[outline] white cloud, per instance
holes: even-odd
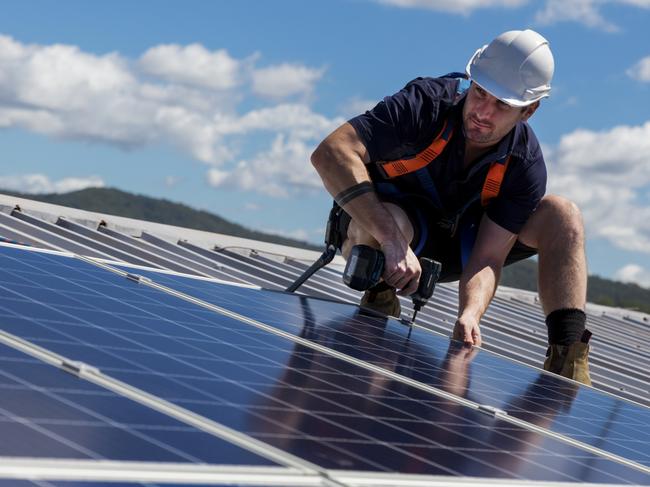
[[[650,8],[650,1],[646,0],[547,0],[544,8],[538,11],[536,15],[536,21],[542,24],[550,24],[564,21],[568,21],[580,23],[592,28],[600,29],[609,32],[615,32],[620,30],[619,26],[607,20],[606,16],[601,11],[603,6],[608,4],[613,5],[626,5],[639,8]]]
[[[544,25],[565,21],[581,23],[589,27],[611,32],[619,31],[619,27],[608,20],[601,10],[604,5],[611,4],[625,5],[640,8],[650,8],[650,0],[547,0],[542,8],[537,11],[535,18],[537,23]],[[528,4],[530,0],[373,0],[376,2],[402,8],[418,8],[464,15],[468,15],[479,9],[498,8],[516,8]]]
[[[305,96],[311,94],[315,83],[321,78],[325,71],[324,69],[314,69],[300,65],[284,63],[279,65],[253,70],[252,75],[252,86],[253,92],[261,96],[271,98],[285,98],[290,96],[299,95]]]
[[[616,271],[614,278],[624,282],[635,283],[643,287],[650,288],[650,271],[636,264],[629,264]]]
[[[233,88],[241,82],[242,62],[231,57],[226,50],[222,49],[212,52],[199,44],[193,44],[186,46],[172,45],[156,46],[146,51],[139,60],[139,64],[142,70],[151,75],[159,77],[168,81],[217,90],[225,90]]]
[[[478,9],[484,8],[501,7],[512,8],[521,6],[527,3],[529,0],[375,0],[381,3],[398,7],[409,8],[420,8],[466,15]]]
[[[24,44],[0,34],[0,128],[20,128],[51,137],[104,143],[125,149],[135,149],[148,145],[167,144],[213,167],[221,167],[236,160],[241,146],[247,145],[239,139],[257,132],[281,133],[295,141],[307,144],[310,138],[325,136],[333,121],[311,111],[305,104],[274,105],[244,113],[238,111],[239,103],[254,91],[277,98],[309,93],[324,71],[295,64],[282,64],[257,70],[254,65],[258,55],[236,60],[224,49],[211,51],[198,44],[186,46],[172,45],[153,46],[137,60],[129,60],[116,53],[101,55],[86,53],[74,46]],[[281,86],[279,76],[288,76]]]
[[[165,185],[169,188],[173,187],[177,185],[181,182],[181,178],[177,176],[169,175],[165,177]]]
[[[307,106],[298,104],[282,104],[273,107],[250,111],[237,119],[224,121],[218,125],[218,130],[225,134],[238,134],[261,130],[270,131],[289,131],[300,138],[321,138],[342,123],[344,119],[329,119],[322,115],[315,113]]]
[[[637,62],[634,66],[627,70],[627,74],[632,78],[642,82],[650,82],[650,55]]]
[[[638,7],[645,8],[650,8],[650,0],[619,0],[620,3]]]
[[[536,21],[544,25],[564,21],[571,21],[581,23],[589,27],[602,29],[609,32],[617,31],[618,27],[604,18],[600,11],[601,2],[597,0],[547,0],[545,7],[536,13]]]
[[[643,196],[650,188],[650,121],[640,126],[619,126],[606,131],[596,132],[584,130],[577,130],[562,137],[558,146],[544,152],[549,163],[549,192],[563,195],[575,201],[583,211],[587,230],[590,237],[598,237],[606,239],[619,248],[628,250],[650,253],[650,209]]]
[[[18,175],[0,176],[0,188],[25,193],[63,193],[80,190],[91,187],[105,187],[104,181],[99,176],[79,177],[69,177],[54,181],[44,174],[35,173],[37,174],[26,174]]]
[[[274,197],[287,198],[294,190],[322,189],[322,184],[318,175],[309,161],[316,142],[310,144],[300,137],[278,134],[274,140],[269,150],[261,152],[251,159],[240,161],[234,169],[228,172],[215,169],[210,170],[208,174],[208,182],[211,186],[219,188],[235,188],[257,192]]]

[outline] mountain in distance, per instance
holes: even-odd
[[[81,190],[65,193],[37,194],[25,194],[0,190],[0,192],[28,199],[95,212],[200,230],[313,250],[322,250],[321,246],[294,239],[252,230],[238,224],[229,221],[209,212],[192,208],[184,204],[174,202],[164,199],[158,199],[142,195],[138,195],[112,188],[88,188]]]
[[[59,194],[24,194],[0,190],[0,192],[24,198],[90,211],[212,232],[306,249],[320,251],[324,247],[298,240],[253,230],[229,221],[207,211],[194,209],[183,204],[130,193],[112,188],[89,188],[82,190]],[[589,276],[588,287],[588,301],[594,303],[632,309],[650,313],[650,289],[646,289],[634,284],[623,283],[595,276]],[[524,290],[537,291],[537,262],[529,259],[504,268],[500,284]]]

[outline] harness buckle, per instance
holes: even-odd
[[[375,161],[374,164],[378,172],[382,179],[387,180],[392,178],[388,175],[388,174],[384,168],[384,163],[385,165],[387,161]]]

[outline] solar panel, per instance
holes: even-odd
[[[542,313],[539,308],[524,304],[514,307],[507,300],[496,297],[484,317],[483,322],[484,349],[497,351],[519,361],[539,366],[547,346],[546,330]],[[611,326],[606,329],[599,327],[598,319],[590,317],[589,326],[596,335],[592,342],[591,364],[594,383],[601,389],[626,397],[646,405],[650,404],[646,370],[648,366],[641,351],[612,335]],[[449,289],[447,285],[439,285],[430,303],[419,315],[419,323],[428,328],[448,335],[455,320],[457,309],[455,290]],[[331,298],[357,303],[360,296],[341,284],[341,275],[324,268],[313,276],[300,291],[311,296]],[[249,256],[238,256],[252,265],[258,261],[273,268],[290,269],[296,278],[299,270],[306,267],[299,264],[283,265],[253,253]],[[409,300],[402,299],[403,316],[412,313],[412,306]],[[507,342],[508,346],[504,349],[502,342]],[[222,254],[228,251],[218,250]]]
[[[4,345],[0,344],[0,439],[0,457],[24,457],[94,459],[167,462],[216,463],[247,465],[273,465],[273,462],[191,427],[151,409],[64,372]]]
[[[304,298],[296,295],[231,287],[172,275],[158,276],[152,271],[148,276],[165,285],[296,335],[303,335],[305,329],[310,329],[310,340],[372,363],[382,363],[390,356],[399,357],[410,365],[400,373],[432,386],[447,389],[457,387],[453,383],[466,382],[459,394],[475,401],[505,410],[508,414],[643,464],[650,467],[650,410],[589,388],[581,386],[483,351],[469,351],[444,337],[416,328],[408,340],[408,328],[395,320],[379,321],[358,315],[356,307],[340,303]],[[389,360],[386,367],[394,368],[395,364]]]
[[[31,236],[51,246],[53,246],[58,250],[64,250],[77,253],[81,255],[108,259],[109,255],[96,250],[85,245],[81,242],[77,242],[66,237],[58,235],[49,231],[49,229],[43,229],[30,222],[21,220],[16,217],[10,216],[0,212],[0,223],[14,229]],[[21,241],[21,239],[16,240]]]
[[[646,474],[556,439],[413,386],[405,380],[404,370],[412,370],[410,354],[394,354],[392,364],[401,374],[387,374],[385,369],[372,369],[335,356],[336,349],[353,350],[357,340],[352,334],[352,343],[335,326],[328,334],[307,325],[301,332],[316,343],[312,334],[325,337],[330,350],[282,337],[167,294],[70,258],[3,248],[0,266],[3,292],[0,298],[1,328],[59,354],[97,366],[108,375],[293,454],[324,468],[552,480],[626,482],[649,481]],[[333,326],[354,309],[351,305],[325,315],[324,321]],[[270,296],[279,297],[282,293],[263,293],[247,296],[250,311]],[[289,313],[276,320],[268,311],[287,302],[266,305],[266,319],[279,326]],[[290,296],[294,301],[318,308],[323,302]],[[389,367],[391,355],[386,355],[384,367]],[[219,287],[212,290],[227,294],[227,289]]]
[[[146,241],[141,238],[137,238],[117,231],[104,226],[99,226],[97,231],[128,243],[133,246],[154,254],[161,259],[163,267],[168,269],[187,274],[212,277],[223,280],[234,281],[237,280],[217,270],[214,266],[210,267],[201,264],[195,260],[188,259],[177,252],[171,252],[164,248],[155,245]]]

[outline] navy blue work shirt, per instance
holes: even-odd
[[[371,110],[349,121],[366,147],[372,162],[368,166],[371,177],[376,183],[380,177],[374,166],[375,161],[388,161],[413,157],[431,144],[441,130],[446,119],[455,126],[453,136],[441,154],[426,167],[435,185],[439,200],[436,206],[446,218],[455,218],[464,206],[474,198],[474,211],[481,202],[475,198],[480,194],[491,163],[498,159],[510,156],[510,161],[498,196],[492,199],[484,210],[490,219],[510,232],[518,234],[539,203],[545,192],[547,175],[542,152],[537,139],[529,125],[521,121],[489,152],[464,171],[463,166],[465,142],[462,127],[462,113],[465,97],[459,90],[461,78],[447,76],[438,78],[418,78],[410,82],[396,94],[385,98]],[[411,174],[387,180],[403,193],[418,195],[428,199],[428,194]]]

